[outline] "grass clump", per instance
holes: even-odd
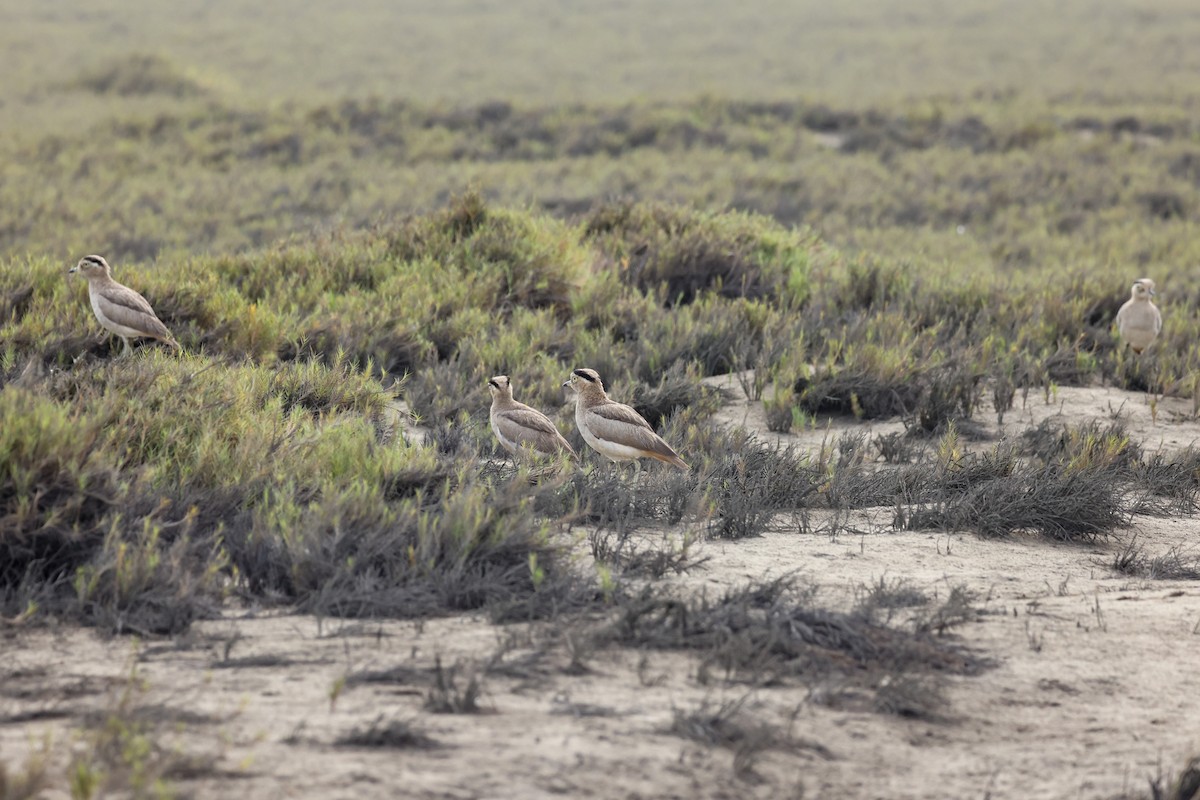
[[[1200,756],[1192,756],[1183,765],[1177,774],[1172,774],[1173,771],[1164,771],[1160,763],[1157,775],[1147,779],[1149,786],[1146,792],[1125,791],[1113,800],[1191,800],[1200,794]]]
[[[115,464],[106,458],[99,446],[103,439],[103,424],[91,415],[81,414],[23,388],[8,386],[0,388],[0,414],[6,422],[0,428],[0,585],[8,591],[26,581],[53,583],[67,578],[100,547],[107,533],[106,518],[124,496]]]
[[[776,514],[813,505],[821,483],[821,470],[790,447],[769,446],[744,433],[730,432],[716,435],[712,448],[716,457],[709,470],[706,482],[712,515],[709,524],[709,536],[726,539],[738,539],[762,534]]]
[[[567,226],[550,219],[487,206],[479,192],[471,191],[457,198],[444,212],[413,219],[390,235],[391,254],[404,261],[427,262],[433,259],[460,272],[474,300],[470,307],[508,314],[516,306],[534,309],[549,307],[564,313],[570,306],[572,293],[581,285],[590,263],[587,251],[580,247]]]
[[[0,798],[7,800],[31,800],[43,794],[44,790],[51,788],[52,784],[49,761],[51,756],[50,742],[46,740],[40,749],[29,754],[21,765],[16,768],[6,761],[0,761]]]
[[[450,713],[457,714],[480,713],[482,709],[478,702],[483,691],[482,680],[478,669],[464,667],[460,662],[444,669],[439,655],[435,658],[434,677],[434,684],[426,694],[425,708],[435,713]]]
[[[760,779],[753,768],[764,754],[774,749],[785,750],[793,747],[792,736],[770,724],[759,721],[745,708],[747,696],[737,700],[715,703],[705,700],[692,710],[675,709],[668,733],[706,745],[726,748],[733,752],[733,772],[739,779],[751,781]],[[833,755],[824,747],[805,743],[808,748],[815,749],[822,757],[829,758]]]
[[[588,216],[584,229],[585,238],[619,265],[621,278],[643,291],[658,290],[663,301],[670,304],[689,304],[710,290],[724,297],[769,298],[786,306],[798,305],[808,297],[810,252],[816,245],[815,239],[783,228],[770,219],[757,215],[731,212],[715,214],[662,205],[625,203],[601,205]]]
[[[540,616],[559,606],[577,602],[584,587],[571,571],[562,548],[547,537],[547,523],[533,519],[532,498],[521,495],[517,488],[524,478],[492,489],[460,473],[433,491],[389,502],[380,489],[358,482],[305,504],[274,495],[255,511],[250,529],[229,543],[233,557],[256,590],[276,593],[309,611],[344,616],[420,616],[500,605],[516,615]]]

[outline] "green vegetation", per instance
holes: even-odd
[[[1192,280],[1200,255],[1200,58],[1192,46],[1200,19],[1183,0],[994,4],[802,3],[601,5],[572,13],[547,0],[518,0],[501,8],[369,0],[352,13],[225,0],[179,10],[143,1],[45,5],[19,0],[0,28],[7,59],[0,95],[0,616],[25,623],[64,617],[116,633],[177,634],[234,598],[338,616],[424,617],[476,609],[501,622],[580,614],[582,628],[554,642],[580,673],[588,648],[616,645],[682,650],[731,681],[818,680],[850,667],[844,700],[880,712],[937,718],[944,700],[928,669],[967,675],[982,667],[940,637],[973,614],[969,593],[956,589],[937,607],[912,587],[879,585],[850,613],[818,608],[799,579],[749,585],[715,600],[666,589],[657,578],[695,567],[697,538],[746,539],[772,527],[838,536],[855,508],[895,508],[892,527],[1033,533],[1070,543],[1102,540],[1136,514],[1194,513],[1200,503],[1196,453],[1144,453],[1119,424],[1004,428],[1015,402],[1049,402],[1059,386],[1107,385],[1200,401],[1200,295]],[[576,366],[596,368],[615,398],[633,405],[694,465],[689,474],[646,468],[635,483],[585,449],[559,386]],[[186,352],[144,344],[126,359],[103,337],[69,265],[95,251],[152,303]],[[582,468],[537,473],[501,459],[487,426],[487,377],[510,374],[518,399],[548,412],[584,457]],[[128,784],[136,795],[159,792],[173,769],[123,700],[119,715],[96,726],[97,761],[75,761],[76,796]],[[735,371],[775,432],[817,427],[832,415],[902,420],[905,431],[875,438],[853,433],[803,452],[712,423],[725,398],[701,379]],[[678,713],[673,732],[735,749],[743,776],[783,732],[746,725],[735,705]],[[1166,328],[1148,354],[1133,358],[1110,329],[1132,280],[1156,279]],[[477,713],[484,676],[505,666],[499,654],[487,665],[440,668],[420,680],[429,709]],[[339,746],[421,748],[438,744],[406,719],[384,716],[337,739]],[[1195,577],[1195,559],[1182,550],[1151,559],[1131,545],[1112,565],[1131,577]],[[51,768],[35,755],[20,770],[0,764],[0,794],[35,794]],[[995,413],[1004,441],[980,446],[988,413]]]
[[[150,297],[187,351],[182,357],[145,345],[128,359],[92,336],[97,328],[78,286],[47,259],[30,259],[0,275],[0,293],[12,299],[0,332],[0,403],[6,422],[0,440],[4,607],[15,614],[34,604],[114,629],[150,633],[180,630],[234,592],[274,598],[322,613],[407,616],[486,606],[500,617],[535,616],[615,596],[572,566],[554,524],[582,519],[620,536],[649,521],[706,520],[712,536],[755,536],[780,511],[908,504],[897,526],[975,528],[987,534],[1033,529],[1066,540],[1107,535],[1133,508],[1113,486],[1168,485],[1172,494],[1152,507],[1194,506],[1192,461],[1144,460],[1121,431],[1043,434],[1026,447],[1034,462],[1010,447],[970,462],[956,440],[971,431],[988,383],[1047,393],[1057,384],[1143,380],[1156,387],[1194,387],[1174,377],[1197,373],[1197,350],[1178,349],[1133,362],[1105,331],[1118,300],[1072,275],[1030,284],[1018,278],[921,274],[875,256],[848,258],[814,237],[752,214],[714,214],[655,204],[606,203],[577,223],[491,206],[471,192],[439,211],[384,228],[233,256],[200,257],[118,272]],[[603,466],[529,487],[526,474],[480,466],[494,447],[486,428],[486,377],[503,372],[513,376],[521,399],[542,408],[562,407],[561,380],[577,365],[588,364],[688,454],[696,468],[690,475],[651,475],[635,489]],[[811,454],[766,449],[743,434],[718,432],[707,421],[722,399],[698,379],[747,366],[758,367],[792,404],[786,419],[832,413],[904,418],[911,437],[942,436],[935,460],[880,471],[869,467],[860,442]],[[609,569],[653,564],[609,542],[593,540],[594,553],[610,552]],[[398,395],[433,432],[422,442],[404,435]]]

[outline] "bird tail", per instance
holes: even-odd
[[[652,452],[648,454],[653,458],[662,462],[670,464],[678,469],[682,471],[690,471],[690,466],[677,455],[673,453],[664,453]]]

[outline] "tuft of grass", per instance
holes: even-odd
[[[889,622],[898,609],[916,608],[928,605],[932,601],[929,596],[906,579],[900,578],[889,581],[884,577],[880,577],[877,581],[867,586],[860,592],[855,604],[855,612],[872,621],[883,615],[883,622]]]
[[[1127,792],[1121,795],[1119,800],[1190,800],[1200,794],[1200,756],[1192,756],[1184,764],[1177,775],[1172,776],[1171,772],[1164,773],[1161,763],[1156,775],[1148,780],[1148,792]]]
[[[707,745],[727,748],[734,753],[733,767],[735,776],[744,780],[756,779],[754,767],[763,754],[774,749],[787,749],[790,745],[790,737],[773,726],[752,719],[752,715],[744,709],[747,697],[716,704],[706,700],[690,711],[674,709],[672,722],[667,733]]]
[[[695,541],[687,532],[680,537],[665,533],[655,541],[647,541],[651,536],[626,528],[614,531],[599,526],[588,533],[588,539],[591,555],[597,563],[626,576],[644,576],[657,579],[669,574],[679,574],[701,566],[708,561],[708,557],[697,558],[693,552]]]
[[[1155,580],[1200,580],[1200,553],[1190,552],[1187,548],[1177,545],[1158,556],[1148,557],[1134,535],[1114,556],[1111,567],[1113,571],[1119,574]]]
[[[618,264],[622,279],[643,291],[656,291],[663,302],[670,304],[689,304],[711,290],[722,296],[756,299],[770,297],[787,306],[802,303],[809,293],[810,252],[815,246],[816,238],[783,228],[764,216],[741,213],[714,214],[671,206],[623,202],[605,204],[594,209],[585,221],[584,235]]]
[[[460,714],[479,713],[483,710],[478,703],[483,690],[480,672],[476,669],[466,669],[459,663],[444,669],[439,655],[435,659],[434,683],[426,695],[425,708],[435,713],[447,713]]]
[[[421,731],[413,722],[396,718],[388,720],[381,714],[367,726],[357,727],[335,739],[334,746],[346,747],[400,749],[432,749],[440,746],[438,742]]]

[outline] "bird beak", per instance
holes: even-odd
[[[75,266],[68,270],[68,274],[73,274],[77,272],[78,270],[78,266]]]
[[[1154,289],[1150,289],[1148,293],[1152,296],[1156,296],[1156,292]]]

